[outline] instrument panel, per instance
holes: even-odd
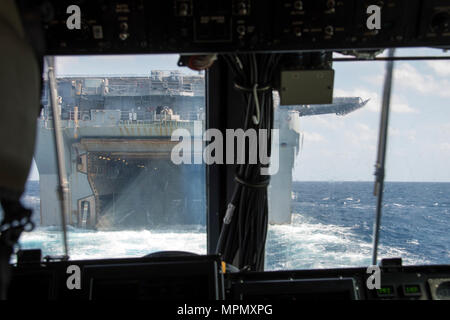
[[[450,270],[448,266],[409,266],[411,267],[381,268],[380,278],[381,282],[379,288],[373,288],[369,289],[367,284],[369,276],[366,269],[361,268],[343,269],[283,271],[244,274],[228,274],[229,285],[226,291],[227,296],[231,299],[246,300],[256,299],[261,300],[385,300],[450,300]]]
[[[289,301],[306,300],[450,300],[450,265],[416,266],[397,266],[380,267],[380,287],[369,289],[367,283],[371,274],[364,268],[301,270],[258,272],[233,272],[221,273],[219,256],[192,256],[166,257],[155,257],[48,262],[28,261],[16,264],[12,269],[12,278],[8,296],[11,300],[33,298],[56,300],[73,299],[84,300],[127,298],[147,300],[175,299],[180,300],[210,300],[247,301],[258,300],[262,301],[281,300]],[[79,290],[68,288],[67,284],[72,276],[68,270],[74,266],[79,268],[81,285]]]
[[[414,47],[419,46],[450,47],[450,1],[446,0],[233,0],[157,0],[153,1],[133,0],[114,1],[98,0],[53,0],[42,2],[41,12],[46,48],[47,54],[166,53],[195,53],[254,52],[286,52],[293,51],[371,49],[391,47]],[[24,9],[31,0],[24,0]]]

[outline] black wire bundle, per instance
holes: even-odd
[[[269,176],[261,174],[261,169],[269,165],[262,165],[258,156],[256,164],[250,164],[248,160],[250,147],[249,142],[245,144],[246,163],[237,166],[235,178],[236,183],[234,191],[226,212],[217,247],[217,253],[221,254],[223,261],[237,266],[242,270],[264,270],[265,245],[268,221],[268,210],[267,187],[269,183]],[[273,102],[271,85],[275,69],[280,58],[279,54],[242,54],[238,55],[228,55],[224,57],[235,76],[235,88],[241,91],[244,98],[245,116],[242,130],[255,129],[257,134],[258,154],[262,143],[265,143],[269,157],[271,150],[271,130],[273,126]],[[267,129],[267,141],[260,141],[259,129]]]

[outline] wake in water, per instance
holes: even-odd
[[[266,270],[329,268],[366,266],[371,264],[372,236],[372,228],[375,210],[375,199],[372,195],[373,183],[367,182],[356,183],[296,182],[292,188],[296,196],[292,204],[293,215],[291,225],[269,226],[266,247]],[[450,192],[450,184],[416,183],[387,183],[386,187],[380,236],[379,258],[401,257],[405,265],[432,264],[450,264],[450,245],[448,229],[450,222],[450,203],[446,197]],[[110,258],[141,257],[153,252],[167,250],[178,250],[204,254],[207,250],[206,227],[197,225],[181,225],[163,229],[146,230],[94,231],[69,227],[68,237],[71,260]],[[31,233],[24,233],[19,242],[23,249],[41,248],[43,255],[63,255],[61,230],[55,227],[39,227]],[[29,207],[33,208],[35,221],[39,226],[39,183],[29,186],[23,201]]]
[[[266,250],[266,270],[310,269],[325,268],[356,267],[367,266],[371,264],[371,257],[372,245],[370,241],[365,241],[359,237],[356,231],[360,226],[346,227],[323,224],[300,214],[294,214],[292,224],[288,225],[270,226],[269,229]],[[379,250],[379,256],[384,258],[391,257],[402,257],[404,264],[423,264],[427,261],[410,252],[390,246],[380,245]],[[369,230],[367,224],[364,229]]]
[[[205,227],[199,226],[183,226],[179,228],[175,227],[168,230],[145,230],[97,231],[80,229],[69,227],[68,232],[69,254],[71,260],[110,258],[141,257],[153,252],[165,250],[175,250],[186,251],[201,254],[206,254],[206,231]],[[62,255],[62,236],[59,228],[49,227],[40,227],[30,233],[24,233],[20,242],[23,249],[41,248],[43,255]]]

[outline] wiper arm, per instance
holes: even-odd
[[[65,165],[63,140],[60,121],[60,118],[57,105],[57,90],[54,67],[54,56],[46,56],[48,71],[49,84],[50,90],[52,111],[53,115],[53,123],[55,143],[57,158],[58,175],[59,179],[58,193],[59,197],[61,214],[61,220],[63,236],[64,253],[67,260],[69,257],[67,238],[66,221],[66,215],[68,211],[68,184]]]
[[[374,223],[373,238],[372,265],[376,265],[377,259],[377,254],[379,239],[379,233],[382,211],[382,203],[385,172],[385,164],[387,140],[391,94],[394,63],[393,59],[387,61],[383,93],[382,107],[379,131],[378,149],[377,160],[375,166],[375,179],[374,194],[377,198],[376,218]],[[395,49],[392,48],[388,50],[388,58],[394,58]]]

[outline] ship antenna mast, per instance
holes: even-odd
[[[65,165],[64,152],[63,140],[61,128],[60,117],[57,104],[57,91],[54,67],[54,56],[47,56],[46,58],[48,70],[48,74],[51,98],[51,104],[53,116],[52,118],[53,122],[54,134],[57,158],[57,163],[59,182],[58,191],[61,213],[61,222],[63,234],[64,253],[65,259],[69,259],[66,224],[66,216],[68,205],[68,184]]]
[[[385,79],[384,83],[381,115],[379,131],[378,148],[377,160],[375,166],[375,177],[374,194],[377,198],[376,216],[374,224],[373,235],[372,265],[376,265],[377,261],[377,256],[382,209],[383,192],[385,173],[385,164],[388,128],[391,95],[392,83],[394,64],[394,60],[388,60],[386,67]],[[388,49],[388,58],[394,58],[395,49]]]

